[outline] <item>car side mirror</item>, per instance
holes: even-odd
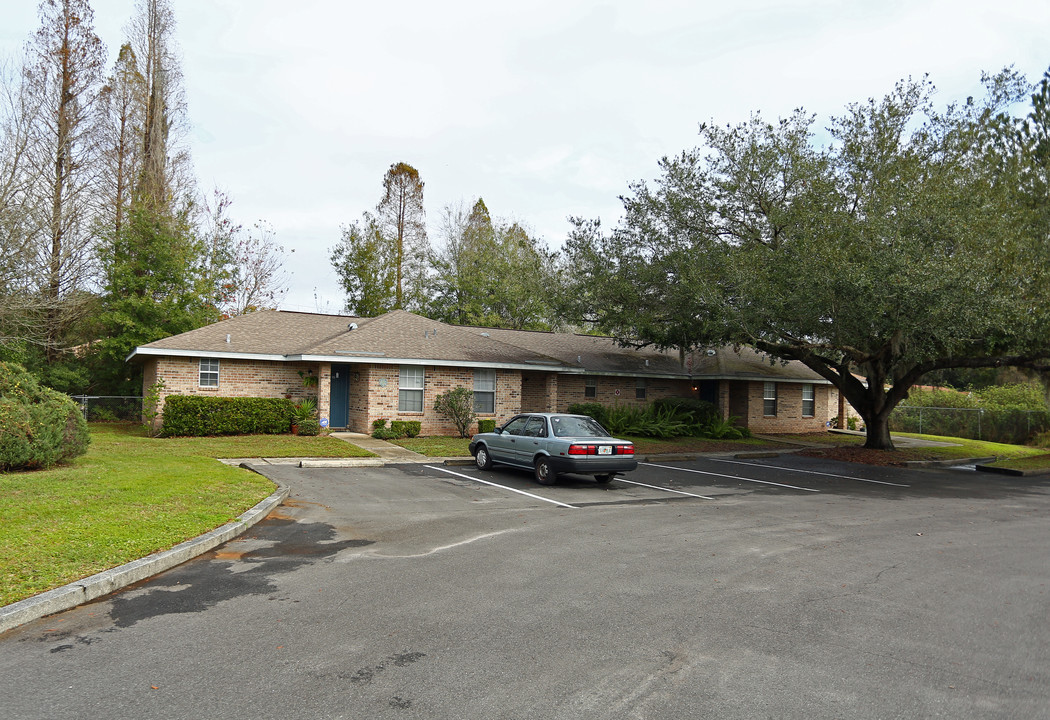
[[[503,428],[499,427],[495,427],[497,428],[494,428],[493,432],[498,435],[503,433]]]

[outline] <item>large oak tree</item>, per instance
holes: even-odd
[[[573,321],[590,321],[625,341],[685,349],[725,343],[751,344],[776,360],[799,360],[836,386],[866,421],[868,448],[890,449],[889,415],[926,372],[953,367],[1041,366],[1050,358],[1050,238],[1047,231],[1045,185],[1039,184],[1037,139],[1047,126],[1045,110],[1036,105],[1025,121],[1012,120],[1004,111],[1028,89],[1022,78],[1008,71],[986,80],[987,97],[936,110],[932,102],[933,88],[928,82],[902,82],[883,99],[854,104],[829,124],[825,144],[817,144],[813,117],[800,110],[775,124],[756,116],[738,126],[701,126],[702,147],[662,161],[662,176],[654,183],[632,185],[623,223],[607,233],[595,222],[579,221],[567,245],[568,263],[576,271],[567,296]]]

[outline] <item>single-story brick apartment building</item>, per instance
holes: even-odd
[[[301,398],[315,397],[323,426],[370,433],[374,419],[421,420],[423,435],[455,434],[452,424],[432,410],[435,397],[456,387],[472,389],[478,416],[501,422],[520,412],[565,411],[571,403],[642,404],[668,396],[701,398],[717,405],[724,417],[736,417],[739,424],[759,433],[822,431],[837,411],[837,390],[801,363],[773,361],[749,348],[714,348],[682,354],[647,348],[620,347],[612,338],[564,333],[505,330],[450,325],[398,310],[373,318],[266,310],[243,315],[137,347],[128,360],[144,364],[144,394],[158,381],[162,382],[159,411],[166,397],[175,394]]]

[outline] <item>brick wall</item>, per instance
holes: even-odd
[[[802,417],[802,383],[777,383],[777,407],[775,416],[764,416],[764,382],[739,382],[731,390],[731,414],[739,417],[738,423],[743,424],[755,433],[797,433],[825,431],[828,414],[829,385],[814,385],[814,415],[810,417]],[[745,413],[737,412],[746,405]]]
[[[359,365],[351,371],[349,429],[356,432],[371,433],[373,421],[382,418],[389,420],[416,420],[421,422],[421,435],[458,435],[453,423],[432,409],[438,396],[458,387],[474,390],[474,369],[433,366],[424,366],[423,412],[398,412],[400,366],[382,365]],[[496,370],[495,413],[480,414],[479,418],[491,418],[500,422],[521,411],[522,397],[522,380],[520,371],[508,370]]]
[[[144,360],[143,395],[158,377],[166,383],[159,400],[160,412],[168,394],[196,394],[218,396],[287,397],[294,402],[308,396],[318,400],[318,416],[330,418],[331,366],[327,363],[291,363],[220,359],[219,387],[199,386],[199,358],[159,357]],[[636,378],[596,376],[597,398],[584,398],[586,376],[511,370],[496,370],[495,413],[480,416],[502,422],[522,411],[565,412],[571,403],[596,401],[608,405],[625,404],[642,405],[663,397],[694,397],[690,380],[647,379],[646,399],[636,399]],[[423,412],[398,413],[399,366],[354,363],[350,369],[348,429],[370,434],[373,421],[379,418],[421,421],[423,435],[456,435],[455,427],[432,409],[437,396],[458,386],[473,389],[473,370],[429,365],[424,368]],[[718,395],[724,414],[738,417],[740,422],[758,433],[809,432],[825,429],[826,421],[837,413],[837,392],[829,385],[815,385],[815,417],[801,417],[801,383],[778,383],[778,410],[776,418],[763,416],[763,382],[721,381]],[[318,386],[305,388],[298,372],[314,371],[318,377]]]
[[[300,370],[304,372],[315,370],[315,364],[219,359],[219,382],[217,387],[202,387],[199,383],[199,358],[192,358],[164,356],[147,360],[144,367],[143,394],[147,393],[150,385],[158,378],[164,381],[164,387],[159,396],[159,411],[162,416],[165,399],[171,395],[200,395],[220,397],[284,397],[296,402],[306,397],[317,399],[319,387],[304,387],[303,380],[298,374]]]
[[[558,385],[558,376],[552,373],[530,372],[522,372],[521,399],[521,412],[556,412]]]
[[[594,376],[596,397],[588,398],[585,394],[587,376],[579,375],[560,375],[558,381],[558,397],[557,408],[551,411],[566,412],[569,405],[577,403],[596,402],[609,406],[620,405],[645,405],[663,397],[695,397],[690,380],[646,378],[645,399],[637,399],[637,379],[633,377],[601,376]]]

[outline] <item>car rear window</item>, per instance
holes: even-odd
[[[553,432],[556,437],[608,437],[608,433],[595,421],[588,417],[551,417]]]

